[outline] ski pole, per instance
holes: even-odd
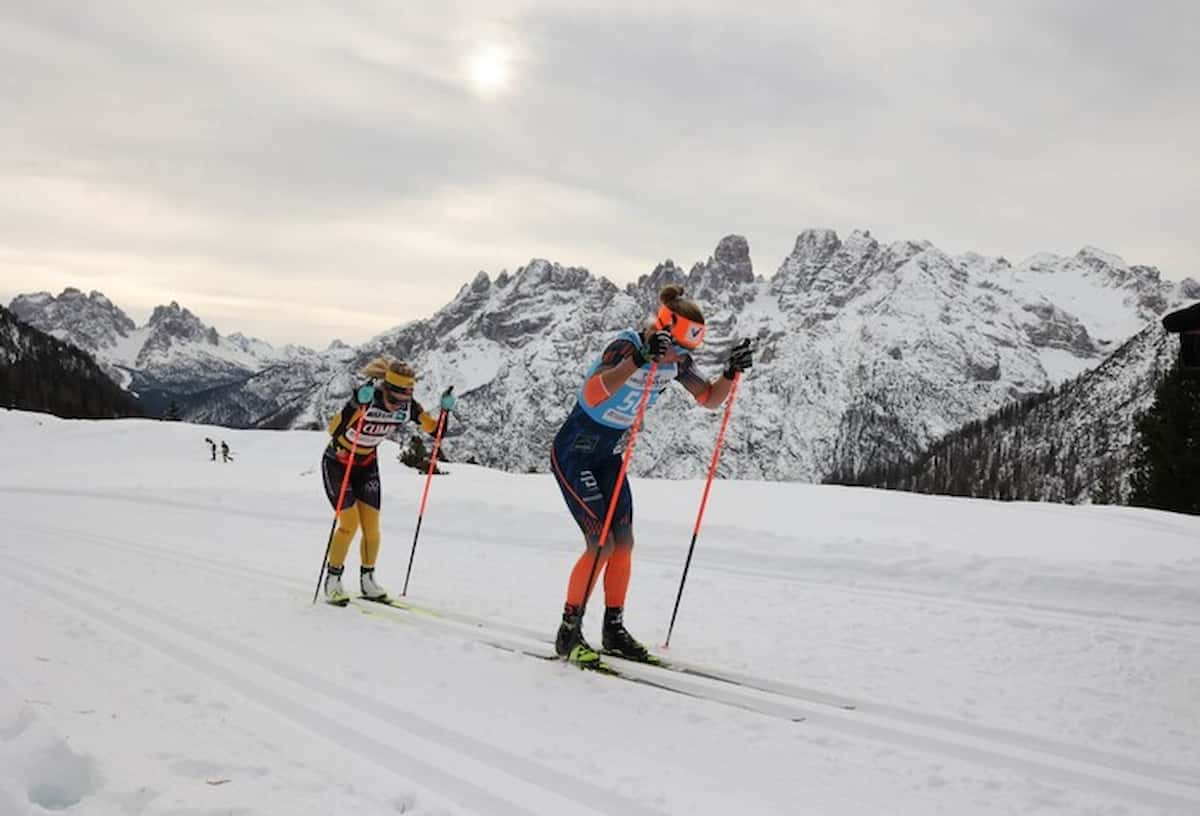
[[[401,596],[406,596],[417,544],[433,473],[436,467],[437,457],[443,432],[445,427],[447,413],[444,407],[440,412],[435,438],[422,497],[406,574]],[[448,391],[452,390],[453,386]]]
[[[692,538],[687,554],[685,564],[664,647],[668,647],[682,596],[684,586],[692,558],[697,539],[719,458],[726,429],[728,424],[741,373],[735,372],[729,394],[726,401],[726,406],[717,439],[693,532]]]
[[[622,461],[614,487],[595,552],[579,613],[581,620],[584,614],[599,562],[601,553],[609,534],[615,510],[647,405],[659,363],[655,362],[650,367],[639,403],[634,422],[630,429],[630,436],[623,453]]]
[[[364,406],[355,427],[355,435],[351,442],[350,455],[346,463],[346,467],[335,508],[335,512],[315,590],[312,603],[315,604],[326,569],[333,538],[343,505],[343,501],[346,493],[357,447],[357,441],[368,409]]]

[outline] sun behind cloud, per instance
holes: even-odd
[[[495,44],[485,44],[478,47],[466,58],[466,73],[472,87],[479,95],[491,98],[499,95],[509,89],[512,75],[511,66],[512,56],[508,50]]]

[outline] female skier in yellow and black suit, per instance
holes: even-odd
[[[374,579],[374,569],[380,546],[381,481],[376,457],[379,444],[408,422],[418,423],[426,433],[433,434],[439,422],[413,398],[416,378],[414,370],[405,363],[378,357],[359,372],[371,381],[360,386],[339,414],[334,416],[329,425],[331,438],[322,458],[322,471],[325,493],[335,509],[353,449],[353,461],[345,498],[330,548],[327,574],[324,585],[326,600],[343,603],[347,598],[341,582],[346,557],[355,533],[362,527],[360,585],[363,596],[374,599],[386,599],[387,593]],[[448,391],[441,398],[441,408],[448,413],[455,407],[455,397]],[[356,426],[365,411],[361,430],[356,434]]]

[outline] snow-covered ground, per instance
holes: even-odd
[[[553,634],[579,537],[549,476],[507,474],[456,464],[434,482],[408,595],[416,602],[464,618],[490,618],[494,631],[384,607],[310,605],[330,518],[317,471],[321,433],[238,431],[149,421],[67,422],[39,415],[0,411],[0,444],[7,463],[0,486],[0,815],[13,814],[635,814],[1200,814],[1200,519],[1129,509],[992,503],[800,484],[725,482],[715,485],[668,656],[812,691],[811,699],[745,692],[805,718],[802,722],[592,674],[496,649],[479,641],[487,632]],[[626,623],[648,643],[662,643],[689,540],[702,483],[638,479],[635,484],[638,545]],[[378,577],[396,590],[402,582],[423,480],[387,454],[383,459],[385,540]],[[205,435],[230,441],[236,463],[209,462]],[[821,704],[816,691],[852,698],[854,710]],[[589,613],[589,634],[598,639],[598,608]]]

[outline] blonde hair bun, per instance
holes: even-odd
[[[386,356],[379,356],[359,370],[360,375],[377,380],[384,379],[389,371],[402,377],[415,378],[416,372],[409,364],[397,360],[393,360]]]

